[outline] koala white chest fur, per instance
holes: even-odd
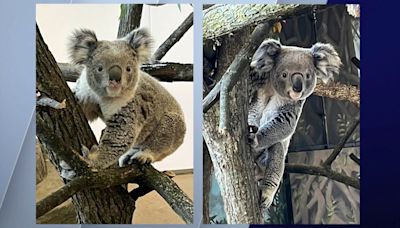
[[[310,96],[314,90],[318,78],[326,82],[333,78],[333,73],[338,73],[341,63],[339,56],[331,45],[318,43],[309,48],[304,48],[281,45],[277,40],[265,40],[254,54],[251,64],[249,90],[250,95],[248,121],[250,134],[249,138],[254,154],[256,166],[256,177],[260,191],[260,203],[263,208],[268,208],[271,204],[281,181],[283,175],[285,158],[291,138],[295,131],[306,98]]]
[[[156,80],[146,73],[140,70],[140,65],[150,57],[150,48],[152,44],[152,40],[147,30],[143,29],[137,29],[131,32],[123,38],[113,41],[98,41],[93,31],[82,29],[75,32],[71,38],[70,51],[73,62],[85,66],[76,84],[75,95],[89,121],[100,118],[107,124],[103,132],[97,149],[91,157],[90,162],[95,167],[104,168],[118,163],[122,167],[134,162],[149,163],[161,160],[172,153],[182,144],[186,130],[183,113],[179,104],[169,92]]]

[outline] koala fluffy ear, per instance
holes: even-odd
[[[73,62],[77,64],[84,64],[92,52],[96,49],[97,45],[97,41],[96,34],[91,30],[85,29],[81,29],[79,30],[75,30],[72,35],[70,39],[70,43],[69,48],[70,56]]]
[[[131,46],[137,53],[140,63],[144,63],[149,61],[150,60],[153,43],[153,40],[148,30],[144,28],[139,28],[132,31],[124,37],[121,39],[127,41]]]
[[[275,61],[274,61],[276,57],[281,51],[281,45],[279,41],[271,39],[268,39],[264,41],[256,51],[253,56],[250,66],[251,67],[258,71],[267,72],[271,70],[273,68]]]
[[[333,75],[339,73],[340,67],[342,65],[341,60],[338,54],[332,45],[328,44],[316,43],[311,48],[311,52],[314,60],[314,64],[317,70],[317,77],[321,79],[324,83],[326,83],[333,79]]]

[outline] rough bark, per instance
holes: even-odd
[[[61,136],[64,144],[76,151],[80,151],[81,145],[85,145],[89,148],[97,142],[86,120],[82,111],[76,102],[61,73],[54,59],[43,40],[38,27],[37,26],[36,47],[36,65],[37,89],[40,93],[58,101],[66,100],[66,108],[55,110],[49,107],[38,107],[36,116],[43,120],[44,127],[52,130],[52,134]],[[120,185],[102,190],[96,189],[92,189],[84,190],[75,194],[72,199],[77,215],[78,223],[91,223],[95,224],[104,223],[120,223],[122,224],[131,223],[134,209],[134,202],[125,190]],[[51,143],[51,137],[38,129],[37,135],[46,148],[50,159],[59,172],[62,168],[59,166],[60,160],[57,153],[59,149],[58,145]],[[88,172],[87,167],[73,163],[67,162],[75,169],[78,175],[84,174]]]
[[[47,169],[45,157],[41,144],[36,140],[36,180],[36,184],[39,184],[47,175]]]
[[[139,27],[142,15],[142,11],[143,5],[141,4],[121,4],[120,23],[119,22],[118,34],[118,38],[122,37],[129,33],[131,31]]]
[[[156,78],[161,81],[165,82],[184,81],[193,81],[193,64],[185,64],[166,62],[160,62],[158,63],[150,64],[146,64],[142,65],[141,69],[145,72]],[[78,79],[83,68],[83,65],[77,65],[66,63],[58,63],[58,67],[59,66],[66,81],[74,82]]]
[[[203,139],[203,201],[202,199],[203,205],[203,214],[202,223],[205,224],[209,224],[210,222],[209,199],[209,195],[211,188],[212,165],[212,163],[206,143],[205,143]]]
[[[223,134],[218,130],[219,114],[219,109],[215,106],[211,108],[208,112],[204,114],[203,131],[203,136],[209,150],[215,173],[215,176],[221,191],[227,220],[228,224],[260,224],[262,220],[261,212],[259,207],[257,187],[256,187],[253,158],[250,153],[249,145],[247,143],[247,115],[246,80],[242,76],[229,94],[228,105],[234,111],[231,115],[231,128],[228,128]],[[248,41],[246,34],[250,34],[253,29],[246,29],[242,31],[243,36],[237,36],[233,37],[227,36],[222,39],[222,43],[220,51],[220,55],[225,57],[220,59],[215,77],[219,78],[224,74],[239,51]]]
[[[275,21],[278,19],[284,19],[291,16],[303,13],[307,9],[311,9],[312,5],[274,4],[227,4],[225,5],[215,5],[205,10],[204,9],[203,24],[203,39],[212,39],[224,35],[238,31],[240,29],[249,25],[271,21]]]

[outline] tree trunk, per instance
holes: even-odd
[[[47,169],[46,162],[44,154],[44,152],[40,143],[37,139],[36,142],[36,180],[36,184],[39,184],[47,175]]]
[[[254,164],[247,141],[247,105],[248,101],[246,96],[247,92],[247,82],[245,77],[242,77],[230,92],[228,106],[232,110],[230,118],[230,127],[227,131],[222,133],[218,131],[219,117],[219,109],[218,105],[214,105],[209,111],[204,114],[203,133],[204,139],[207,145],[213,165],[217,181],[221,191],[227,220],[228,224],[259,224],[263,221],[258,201],[258,194],[255,179]],[[239,51],[245,44],[253,29],[249,26],[240,31],[241,36],[225,36],[220,38],[221,45],[218,54],[224,58],[219,58],[218,66],[216,74],[217,79],[223,75]]]
[[[118,33],[117,37],[120,38],[126,35],[131,31],[139,27],[142,15],[142,11],[143,5],[141,4],[121,4],[120,25],[119,23]]]
[[[44,125],[38,126],[37,133],[40,140],[46,148],[50,159],[58,171],[61,171],[60,163],[61,159],[58,154],[59,147],[66,146],[70,147],[75,151],[80,151],[81,146],[84,145],[88,148],[96,144],[96,140],[80,107],[76,102],[60,71],[54,58],[48,49],[37,26],[36,47],[36,62],[37,92],[40,92],[41,96],[46,96],[57,101],[61,101],[66,100],[66,109],[54,109],[47,107],[37,106],[36,118]],[[90,189],[79,192],[72,197],[72,199],[77,215],[78,222],[88,224],[113,223],[128,224],[132,223],[132,218],[135,208],[133,200],[125,189],[120,186],[99,190],[101,189]],[[79,176],[88,172],[88,168],[82,165],[78,165],[69,163]],[[61,137],[62,145],[55,145],[53,139],[58,136]],[[53,130],[53,135],[44,134],[43,128],[47,128]]]

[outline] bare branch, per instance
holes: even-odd
[[[353,133],[359,124],[360,121],[359,118],[357,118],[354,123],[350,126],[345,135],[343,136],[330,155],[322,165],[324,167],[330,167],[332,163],[336,158],[338,155],[342,150],[345,144],[350,137]]]
[[[174,45],[178,42],[189,29],[193,24],[193,13],[191,13],[182,23],[169,37],[165,40],[155,52],[153,55],[153,59],[156,60],[161,60],[165,55],[172,47]]]
[[[335,83],[328,85],[318,81],[317,85],[314,91],[314,95],[332,98],[333,99],[348,101],[354,104],[359,108],[360,95],[359,89],[353,86],[341,84],[342,83]],[[203,100],[203,113],[207,112],[218,100],[220,96],[220,92],[221,82],[218,82],[215,86],[207,95]]]
[[[330,179],[340,182],[349,186],[351,186],[357,189],[360,189],[360,180],[356,178],[347,176],[337,172],[331,170],[331,169],[324,167],[314,166],[299,164],[294,164],[288,163],[290,164],[285,164],[285,172],[292,173],[296,173],[307,174],[311,175],[324,176]]]
[[[314,91],[314,94],[320,96],[332,98],[339,100],[343,100],[348,101],[354,104],[359,108],[360,106],[360,90],[356,86],[346,85],[342,84],[338,82],[327,85],[323,83],[320,81],[318,81],[317,85]]]
[[[226,130],[229,126],[226,124],[230,123],[229,116],[230,116],[229,111],[228,105],[229,101],[229,93],[242,75],[243,71],[249,67],[251,58],[256,50],[260,45],[265,38],[265,34],[269,33],[270,26],[269,23],[261,24],[256,27],[250,36],[249,43],[241,49],[229,67],[224,74],[221,79],[220,98],[220,115],[219,130]]]
[[[170,177],[160,172],[155,169],[150,165],[146,165],[142,171],[144,173],[142,177],[139,181],[148,187],[157,191],[167,202],[176,213],[188,224],[193,223],[193,204],[192,200],[188,197]]]
[[[36,205],[36,218],[38,218],[45,214],[71,197],[71,196],[80,191],[85,189],[96,188],[108,188],[112,186],[124,184],[131,182],[137,179],[142,173],[140,169],[134,165],[130,167],[102,170],[97,173],[91,173],[85,176],[81,176],[77,177],[69,182],[59,189],[40,201]]]
[[[193,64],[185,64],[166,62],[159,62],[161,63],[150,64],[146,64],[142,65],[141,69],[145,72],[158,79],[165,82],[182,81],[193,81]],[[75,82],[79,78],[80,74],[83,69],[83,65],[77,65],[66,63],[57,63],[61,70],[63,74],[66,81]]]
[[[350,157],[356,164],[360,165],[360,158],[358,158],[353,152],[352,154],[351,152]]]

